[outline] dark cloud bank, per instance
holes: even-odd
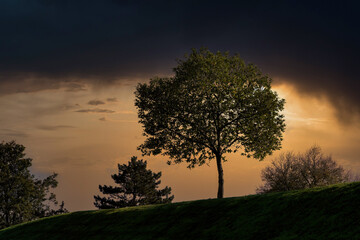
[[[314,95],[325,96],[337,107],[339,117],[344,120],[360,113],[360,102],[358,69],[360,50],[360,26],[357,14],[360,9],[357,1],[220,1],[216,3],[208,1],[66,1],[4,0],[0,2],[0,94],[33,91],[64,86],[63,82],[69,82],[68,91],[80,91],[85,89],[81,83],[109,84],[126,79],[148,78],[154,75],[168,75],[176,64],[175,59],[180,58],[192,48],[205,46],[213,50],[228,51],[239,54],[248,62],[253,62],[271,76],[295,85],[302,92]]]

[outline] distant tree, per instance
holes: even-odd
[[[228,53],[213,53],[206,49],[194,50],[183,60],[178,60],[178,66],[174,68],[175,76],[168,78],[152,78],[149,83],[138,84],[135,94],[136,98],[135,104],[138,110],[139,122],[143,124],[146,141],[138,147],[144,155],[152,155],[162,154],[170,157],[168,164],[174,163],[187,162],[189,168],[206,163],[212,159],[216,159],[218,174],[218,198],[222,198],[224,191],[224,183],[222,162],[225,158],[226,153],[236,152],[239,148],[243,149],[242,155],[261,160],[274,151],[281,148],[282,134],[285,128],[284,117],[281,113],[285,101],[278,96],[271,88],[271,79],[265,75],[253,64],[247,64],[236,55],[231,57]]]
[[[58,184],[56,177],[59,175],[55,173],[42,180],[36,179],[34,181],[37,190],[38,190],[36,195],[34,195],[33,203],[34,212],[34,216],[37,218],[46,217],[66,213],[69,211],[65,208],[64,200],[59,204],[54,193],[51,192],[51,189],[56,188]],[[54,207],[58,207],[55,210]]]
[[[8,226],[39,218],[56,214],[67,212],[63,203],[58,210],[50,208],[58,205],[55,194],[49,191],[56,187],[58,183],[56,179],[57,174],[55,173],[42,180],[36,179],[34,175],[30,173],[29,169],[32,164],[32,158],[25,158],[24,146],[16,143],[14,140],[10,142],[4,142],[0,143],[0,228],[8,227]]]
[[[161,172],[155,173],[147,169],[147,162],[142,160],[138,160],[137,157],[133,156],[126,166],[126,164],[118,165],[118,174],[111,175],[112,178],[118,186],[114,187],[105,185],[99,185],[99,191],[108,196],[108,197],[93,196],[95,200],[94,205],[100,209],[119,208],[131,206],[154,204],[169,203],[175,198],[171,193],[171,188],[166,186],[164,189],[158,190],[158,187],[160,183]]]
[[[303,154],[294,154],[290,152],[280,155],[280,157],[272,161],[271,165],[262,170],[261,176],[265,184],[257,189],[258,193],[276,192],[281,191],[295,190],[327,185],[356,180],[356,176],[353,176],[349,171],[345,171],[343,167],[338,165],[332,158],[331,156],[325,156],[322,152],[321,148],[317,146],[313,146]]]

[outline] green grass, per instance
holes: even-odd
[[[0,239],[12,240],[19,239],[29,240],[36,239],[46,240],[97,239],[101,240],[114,239],[204,239],[304,239],[360,239],[360,183],[342,184],[319,188],[297,191],[221,199],[215,199],[159,205],[136,207],[113,210],[105,210],[76,212],[43,219],[11,227],[0,231]]]

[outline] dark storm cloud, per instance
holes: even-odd
[[[253,62],[269,75],[295,85],[305,93],[328,97],[337,108],[340,117],[346,118],[351,115],[345,113],[360,113],[359,81],[357,75],[360,51],[360,36],[358,16],[359,4],[355,1],[223,1],[216,3],[210,1],[64,1],[6,0],[0,2],[0,26],[1,30],[0,47],[0,94],[60,87],[58,82],[80,82],[110,84],[114,82],[131,79],[148,78],[154,75],[171,75],[171,68],[176,64],[175,59],[180,58],[191,48],[205,46],[213,50],[228,51],[238,53],[248,62]]]
[[[96,108],[94,109],[84,109],[78,110],[75,112],[84,113],[115,113],[115,111],[106,109],[102,109]]]
[[[106,103],[100,100],[94,99],[95,100],[91,100],[87,103],[90,105],[101,105]]]

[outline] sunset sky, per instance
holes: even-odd
[[[232,54],[238,53],[248,63],[253,63],[273,79],[273,89],[286,99],[285,111],[286,125],[282,150],[262,161],[244,158],[237,153],[228,156],[229,161],[224,164],[225,197],[253,194],[261,183],[260,172],[278,154],[285,151],[301,152],[315,144],[320,145],[326,154],[331,154],[337,162],[356,173],[360,173],[360,91],[359,75],[360,37],[358,13],[360,9],[357,1],[222,1],[218,3],[207,1],[128,1],[103,0],[83,1],[3,0],[0,4],[0,141],[15,140],[26,147],[26,154],[33,159],[32,172],[40,178],[55,172],[59,173],[59,185],[56,191],[58,200],[63,200],[70,211],[94,209],[93,196],[99,193],[98,184],[113,184],[110,175],[116,172],[118,163],[126,163],[133,156],[142,156],[136,149],[144,140],[134,104],[134,92],[138,82],[145,82],[155,76],[171,76],[177,59],[181,58],[193,48],[208,47],[211,51],[228,51]],[[145,157],[151,170],[162,172],[162,186],[171,186],[176,201],[215,198],[217,190],[217,172],[215,162],[189,170],[185,164],[167,166],[167,157]]]

